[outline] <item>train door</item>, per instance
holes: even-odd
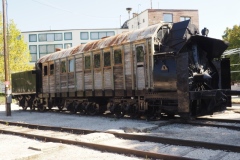
[[[136,66],[136,90],[140,91],[141,90],[145,89],[145,88],[146,81],[145,76],[146,78],[145,73],[146,75],[145,70],[146,72],[145,65],[146,67],[145,62],[145,49],[144,44],[139,44],[135,46],[136,60],[135,58]]]

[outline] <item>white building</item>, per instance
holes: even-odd
[[[86,43],[90,41],[97,40],[107,36],[110,36],[118,34],[124,32],[128,31],[128,29],[112,28],[108,28],[106,29],[84,29],[54,30],[34,31],[22,32],[22,36],[23,36],[25,41],[28,44],[30,52],[32,58],[31,62],[34,63],[38,60],[37,59],[45,55],[56,51],[57,48],[66,48]]]

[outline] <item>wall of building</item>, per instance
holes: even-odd
[[[139,14],[135,13],[134,12],[133,17],[132,19],[128,21],[128,24],[129,30],[136,30],[134,29],[144,28],[148,26],[148,16],[149,18],[148,14],[148,10],[147,10],[143,11],[143,12]]]
[[[169,22],[174,23],[182,21],[190,18],[191,19],[191,23],[194,24],[199,28],[199,21],[198,10],[185,10],[167,9],[148,9],[140,13],[136,16],[130,19],[128,23],[129,29],[130,30],[139,29],[137,28],[142,28],[155,24],[162,22]],[[167,21],[170,19],[166,19],[165,15],[171,15],[171,21]]]
[[[164,14],[172,14],[173,19],[173,23],[182,21],[183,19],[188,17],[191,18],[191,23],[197,25],[195,26],[199,27],[199,21],[198,10],[168,10],[154,9],[150,9],[152,10],[148,10],[149,22],[148,20],[149,25],[152,25],[161,22],[159,21],[164,21]]]
[[[92,41],[100,39],[103,37],[115,35],[124,32],[128,31],[128,29],[110,28],[106,28],[108,29],[84,29],[62,30],[54,30],[40,31],[36,31],[22,32],[22,36],[23,36],[25,41],[28,45],[32,59],[30,63],[34,63],[41,57],[47,54],[55,52],[57,48],[59,48],[63,49],[79,45],[80,44],[84,44],[90,41]]]

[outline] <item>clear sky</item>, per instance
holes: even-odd
[[[200,30],[206,26],[209,30],[209,37],[217,38],[221,39],[222,36],[226,27],[232,27],[240,24],[240,0],[151,0],[140,0],[7,0],[7,10],[8,20],[12,19],[17,24],[17,28],[23,31],[53,30],[70,29],[108,28],[119,28],[121,24],[128,19],[128,13],[126,10],[127,7],[131,7],[133,12],[139,13],[147,9],[150,9],[152,3],[152,9],[197,9],[199,12],[199,20]],[[2,13],[2,6],[0,10]]]

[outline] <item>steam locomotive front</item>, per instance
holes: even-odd
[[[154,70],[153,74],[155,90],[161,92],[176,92],[177,106],[177,111],[180,115],[195,116],[209,114],[213,113],[215,111],[223,110],[231,99],[224,94],[224,89],[230,89],[230,66],[229,59],[224,59],[220,57],[227,47],[227,44],[220,40],[198,35],[198,30],[189,21],[185,21],[174,24],[169,33],[166,33],[164,37],[161,40],[161,47],[158,54],[157,52],[154,56]]]

